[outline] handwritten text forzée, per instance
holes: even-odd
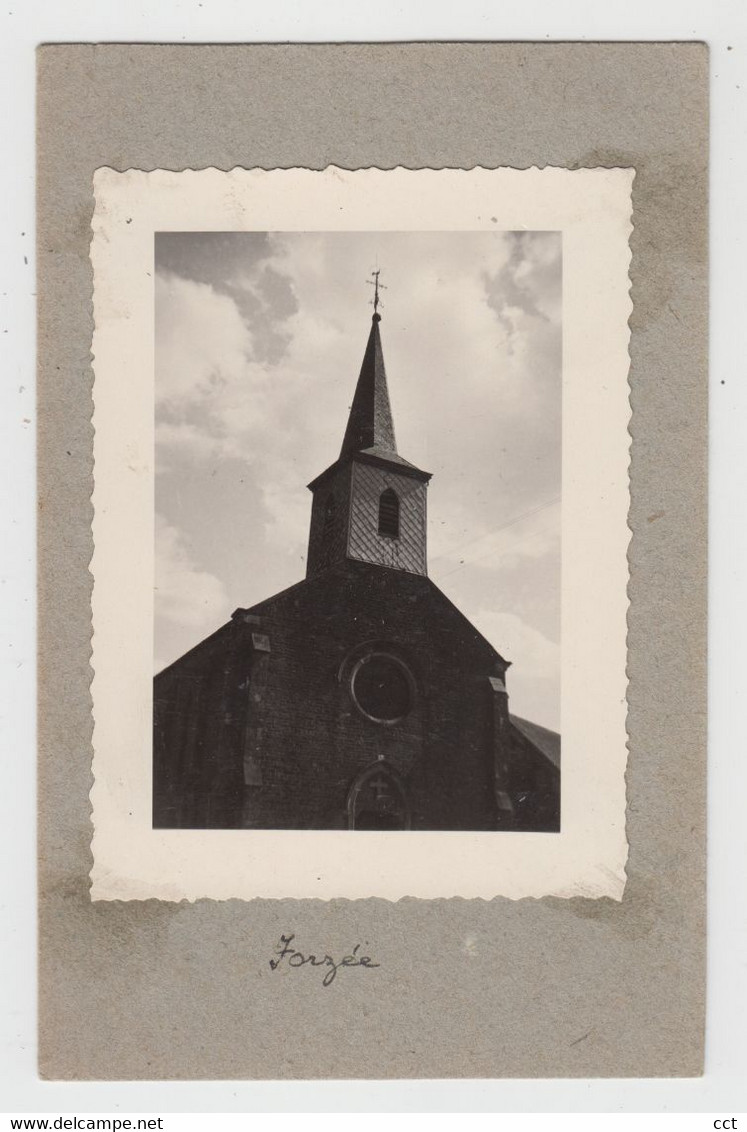
[[[269,960],[270,966],[273,971],[280,968],[285,959],[289,967],[298,968],[308,965],[312,967],[322,967],[326,968],[322,983],[323,987],[328,987],[335,979],[339,968],[376,968],[381,965],[376,963],[368,956],[358,954],[362,944],[356,944],[351,953],[336,961],[328,954],[318,957],[313,954],[306,955],[292,946],[295,934],[281,935],[275,950],[277,957]]]

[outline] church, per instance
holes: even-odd
[[[377,280],[373,319],[339,457],[309,485],[312,496],[306,579],[250,608],[237,608],[230,621],[157,675],[154,682],[153,819],[154,828],[316,829],[400,831],[558,831],[560,827],[560,735],[509,713],[506,678],[509,664],[436,586],[427,573],[427,492],[430,476],[398,453],[381,341]]]

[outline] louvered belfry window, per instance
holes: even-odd
[[[381,495],[379,501],[378,531],[380,535],[392,538],[398,538],[400,533],[400,506],[399,499],[394,490],[387,488]]]

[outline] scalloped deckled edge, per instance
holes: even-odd
[[[282,891],[271,897],[261,893],[251,895],[198,893],[190,895],[170,895],[163,891],[143,895],[138,889],[130,895],[126,890],[128,884],[121,875],[111,895],[105,892],[110,881],[104,872],[98,871],[95,858],[91,875],[94,886],[93,898],[110,900],[125,899],[162,899],[171,901],[216,899],[279,899],[288,897],[310,899],[361,899],[375,897],[392,901],[412,899],[472,899],[489,900],[506,898],[511,899],[542,899],[548,896],[563,898],[580,897],[600,899],[606,896],[616,900],[622,899],[626,873],[627,845],[625,840],[625,854],[622,866],[622,879],[613,873],[619,891],[602,893],[587,885],[560,886],[548,892],[517,895],[496,893],[492,896],[473,894],[465,896],[459,894],[427,895],[403,893],[397,896],[385,896],[377,892],[361,893],[351,896],[344,892],[318,896],[311,892],[301,894],[294,891]],[[155,178],[178,178],[184,183],[211,175],[224,178],[231,176],[298,176],[343,181],[367,173],[376,177],[396,174],[421,178],[438,178],[443,174],[462,176],[477,173],[492,177],[498,172],[509,175],[558,173],[568,176],[582,175],[600,171],[581,169],[571,170],[548,166],[534,166],[527,169],[511,169],[491,170],[476,166],[469,170],[453,169],[410,170],[400,166],[392,170],[369,169],[348,171],[338,166],[328,166],[323,170],[294,169],[274,170],[247,170],[237,167],[227,172],[212,167],[202,170],[188,170],[170,173],[166,170],[116,172],[111,169],[97,170],[97,185],[104,179],[135,179],[146,178],[146,183]],[[631,464],[632,409],[630,382],[630,324],[633,311],[630,272],[632,254],[631,241],[634,230],[631,205],[628,215],[626,294],[628,307],[626,346],[627,360],[627,418],[625,423],[627,436],[626,451],[627,458],[626,471],[628,484]],[[100,726],[96,716],[97,676],[95,668],[97,649],[96,629],[92,634],[91,689],[94,705],[94,728],[93,745],[95,749]],[[97,760],[94,756],[91,796],[91,818],[94,829],[92,852],[96,847],[96,792],[104,783],[104,777],[95,776]],[[626,560],[627,574],[626,597],[626,628],[629,614],[630,598],[629,590],[630,580],[629,557],[631,534],[629,514],[626,514]],[[100,198],[98,194],[92,224],[92,261],[95,260],[96,242],[96,225],[100,220]],[[95,381],[94,386],[94,409],[92,420],[94,431],[94,454],[96,450],[97,411]],[[91,574],[95,575],[97,564],[97,550],[95,546],[90,566]],[[622,769],[624,789],[627,790],[627,757]],[[625,720],[626,747],[630,747],[626,711]],[[230,831],[232,835],[240,836],[258,831]],[[634,171],[616,166],[614,170],[630,175]],[[413,230],[424,230],[422,223],[408,226]],[[502,223],[490,230],[506,230],[508,226]],[[94,351],[92,366],[96,374],[97,358]],[[99,524],[94,513],[93,527],[95,533]],[[94,314],[96,310],[97,297],[94,283]],[[95,485],[92,500],[97,504],[97,491]],[[91,608],[96,609],[96,588]],[[632,197],[632,180],[631,176],[629,202]],[[94,348],[95,352],[97,330],[94,330]],[[623,823],[623,839],[625,839],[625,828]],[[533,835],[511,835],[517,837]],[[102,381],[99,374],[96,381]],[[275,224],[276,229],[283,227]]]

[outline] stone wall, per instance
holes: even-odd
[[[505,663],[428,578],[349,560],[246,611],[237,611],[232,622],[156,679],[157,824],[268,828],[348,828],[348,792],[359,774],[379,760],[399,774],[407,789],[412,829],[496,829],[494,696],[489,677],[505,677]],[[396,723],[376,723],[358,708],[351,691],[350,678],[357,660],[370,649],[386,651],[400,659],[414,678],[412,710]],[[532,787],[539,770],[511,730],[513,774],[518,788],[530,787],[522,805],[522,828],[531,827]]]

